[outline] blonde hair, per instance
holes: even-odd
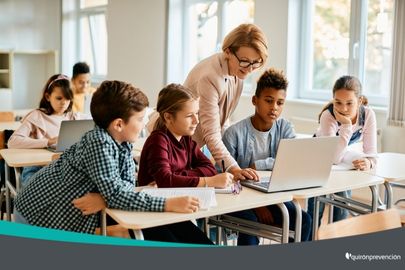
[[[167,113],[174,115],[183,108],[184,103],[191,100],[197,100],[198,96],[191,91],[191,90],[184,86],[180,84],[176,84],[172,83],[163,88],[159,93],[156,110],[159,114],[159,117],[156,122],[154,126],[153,130],[157,130],[162,129],[166,126],[165,123],[164,114]]]
[[[266,62],[268,55],[268,51],[267,40],[262,30],[257,26],[253,24],[241,24],[225,36],[222,46],[222,50],[230,49],[232,52],[236,52],[240,47],[248,47],[252,48],[257,51],[264,63]]]

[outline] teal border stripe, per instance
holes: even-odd
[[[111,245],[122,246],[132,246],[155,247],[210,247],[207,245],[186,244],[176,243],[172,243],[153,241],[148,241],[129,239],[114,237],[110,237],[65,231],[61,230],[51,229],[16,223],[5,221],[0,221],[0,235],[6,235],[11,236],[45,240],[54,241],[89,244]]]

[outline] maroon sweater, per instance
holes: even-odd
[[[196,143],[190,136],[183,136],[179,142],[168,130],[156,130],[150,134],[145,143],[141,153],[138,176],[138,184],[141,186],[146,185],[155,180],[159,187],[194,187],[198,185],[199,181],[199,177],[212,176],[217,173],[215,168],[207,157],[201,152]]]

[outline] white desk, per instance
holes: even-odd
[[[367,173],[381,177],[385,179],[384,185],[386,189],[386,200],[387,208],[392,208],[392,188],[391,184],[395,184],[395,182],[401,181],[405,180],[405,154],[399,153],[393,153],[387,152],[385,153],[379,153],[378,155],[377,164],[375,169],[367,172]]]
[[[0,149],[0,155],[5,159],[5,173],[6,195],[6,200],[7,220],[11,221],[11,193],[15,196],[20,187],[20,170],[22,167],[33,166],[43,166],[53,162],[51,161],[61,153],[56,153],[49,151],[45,149]],[[10,180],[9,169],[11,167],[15,169],[16,179],[16,186],[14,187]]]
[[[143,239],[142,229],[196,219],[210,217],[253,208],[275,204],[285,208],[282,209],[283,217],[283,242],[288,242],[289,219],[288,212],[283,203],[292,200],[292,196],[287,193],[283,193],[267,194],[246,188],[244,188],[239,195],[227,194],[218,194],[216,195],[218,206],[207,210],[203,210],[193,213],[188,214],[167,212],[162,212],[158,213],[154,212],[138,212],[109,209],[103,210],[102,227],[102,232],[104,236],[106,233],[106,224],[105,213],[112,217],[116,222],[125,228],[134,230],[135,235],[137,239]]]
[[[0,131],[6,130],[7,129],[11,130],[15,130],[19,128],[21,126],[21,122],[17,121],[11,121],[9,122],[0,122]]]
[[[369,212],[373,212],[377,211],[378,198],[377,189],[377,185],[384,183],[384,179],[380,177],[364,173],[360,171],[331,171],[331,173],[327,184],[323,187],[322,187],[292,191],[292,195],[294,200],[306,199],[314,197],[315,202],[313,222],[313,240],[315,237],[318,229],[319,209],[319,203],[321,202],[347,209],[363,214]],[[337,197],[330,194],[354,189],[370,187],[372,197],[371,206],[350,199]],[[324,195],[330,196],[323,199]]]

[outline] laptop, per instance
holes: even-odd
[[[84,120],[67,120],[61,122],[61,126],[59,132],[58,141],[56,145],[48,147],[48,150],[55,152],[63,152],[72,145],[80,140],[83,135],[88,131],[92,130],[95,126],[94,121],[90,119]]]
[[[273,170],[269,172],[269,177],[261,178],[259,182],[251,181],[241,181],[242,185],[261,191],[268,193],[318,187],[323,186],[327,183],[331,170],[334,158],[338,145],[339,137],[335,136],[331,137],[319,137],[307,138],[281,139],[278,147]]]

